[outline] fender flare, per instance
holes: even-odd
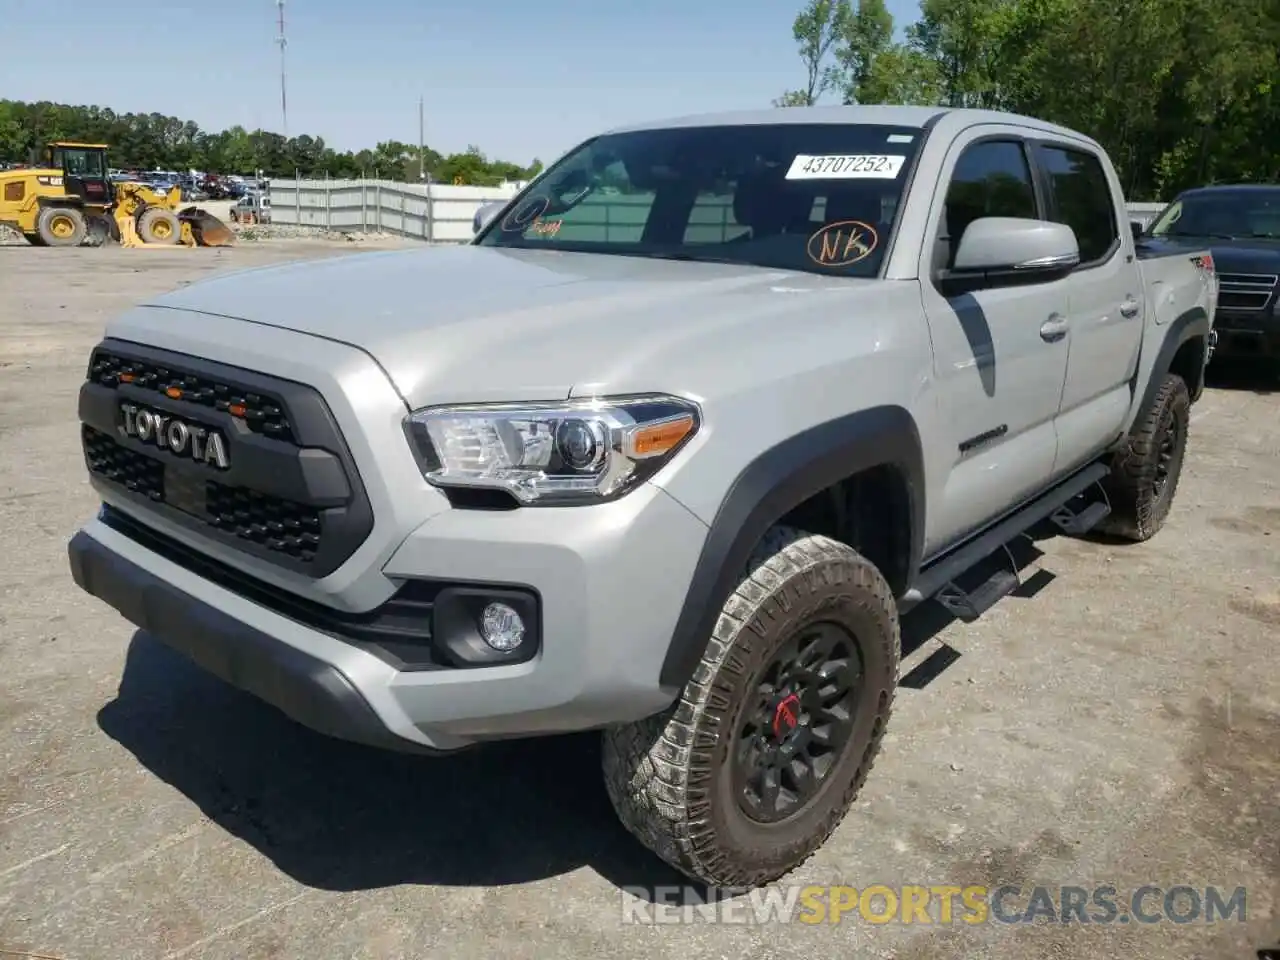
[[[906,483],[910,522],[908,580],[914,579],[920,565],[924,536],[925,502],[923,455],[919,431],[911,414],[901,406],[886,404],[821,423],[766,450],[748,464],[734,480],[717,511],[697,563],[660,672],[659,683],[665,692],[677,697],[701,660],[725,600],[737,585],[751,553],[769,527],[789,511],[832,484],[865,470],[883,466],[895,467]]]
[[[1195,306],[1176,317],[1168,326],[1147,379],[1140,402],[1130,414],[1130,428],[1153,402],[1162,380],[1170,370],[1175,356],[1185,343],[1195,337],[1203,337],[1207,346],[1212,326],[1208,313],[1203,306]],[[1193,392],[1192,401],[1198,400],[1203,388],[1203,371],[1198,385],[1188,384]]]

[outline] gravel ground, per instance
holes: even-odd
[[[1048,536],[1029,548],[1028,587],[973,625],[934,622],[927,607],[908,620],[906,677],[883,755],[855,809],[827,846],[788,882],[798,884],[1021,885],[1023,900],[1033,886],[1118,887],[1120,898],[1144,885],[1247,888],[1246,918],[1210,924],[873,924],[849,914],[840,925],[779,922],[635,926],[622,889],[678,882],[631,841],[610,814],[590,736],[517,743],[436,762],[379,753],[318,737],[198,671],[71,584],[65,542],[95,507],[77,444],[75,400],[88,352],[107,317],[143,297],[216,271],[299,257],[346,255],[357,245],[279,241],[220,250],[0,249],[0,957],[117,958],[573,958],[976,957],[991,958],[1249,958],[1264,939],[1280,939],[1280,698],[1275,651],[1280,632],[1280,398],[1246,371],[1221,375],[1196,410],[1189,458],[1170,525],[1151,543],[1131,547]]]

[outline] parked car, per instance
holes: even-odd
[[[1200,397],[1214,311],[1213,259],[1204,247],[1136,251],[1113,162],[1094,140],[1061,126],[995,112],[904,107],[758,111],[633,126],[594,137],[569,152],[463,247],[305,262],[215,277],[154,298],[112,320],[92,354],[78,403],[88,475],[104,504],[68,547],[74,581],[200,665],[325,734],[397,750],[442,754],[493,740],[600,729],[605,787],[620,818],[640,841],[687,875],[721,887],[767,884],[806,860],[841,822],[878,756],[898,686],[901,614],[930,599],[972,621],[1017,587],[1017,571],[981,569],[1028,529],[1048,519],[1073,536],[1095,528],[1142,542],[1167,522],[1186,453],[1190,408]]]
[[[1153,251],[1208,247],[1214,258],[1220,290],[1218,307],[1216,356],[1227,357],[1262,357],[1280,374],[1280,184],[1210,185],[1182,192],[1157,217],[1141,239],[1141,249]]]
[[[267,224],[271,222],[270,198],[260,193],[245,193],[230,210],[233,220],[240,223],[252,224],[256,223]]]

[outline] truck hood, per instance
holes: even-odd
[[[1280,273],[1280,240],[1253,238],[1234,239],[1185,237],[1172,238],[1166,237],[1144,239],[1141,246],[1154,251],[1201,250],[1208,249],[1212,252],[1216,273],[1251,273],[1274,274]]]
[[[360,254],[238,271],[198,282],[147,302],[144,306],[190,311],[296,331],[358,347],[380,364],[409,405],[565,398],[571,394],[696,389],[683,373],[719,359],[738,336],[786,337],[788,326],[813,316],[831,317],[816,301],[840,295],[840,312],[857,311],[856,301],[884,287],[882,283],[739,265],[675,261],[623,256],[488,248],[469,246]]]

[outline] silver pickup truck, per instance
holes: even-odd
[[[1097,142],[1067,129],[1009,114],[928,108],[843,107],[701,116],[616,130],[583,142],[482,225],[472,244],[273,266],[206,280],[142,304],[112,321],[90,358],[78,403],[86,465],[103,506],[68,545],[75,582],[202,666],[322,733],[381,747],[438,754],[501,738],[601,730],[605,786],[623,823],[651,850],[693,878],[734,888],[770,882],[802,863],[841,822],[878,753],[898,684],[901,615],[926,599],[972,621],[1016,586],[1013,570],[964,580],[1031,526],[1053,521],[1070,535],[1100,528],[1143,541],[1166,523],[1186,451],[1190,406],[1200,396],[1217,295],[1211,256],[1195,249],[1138,257],[1113,166]]]

